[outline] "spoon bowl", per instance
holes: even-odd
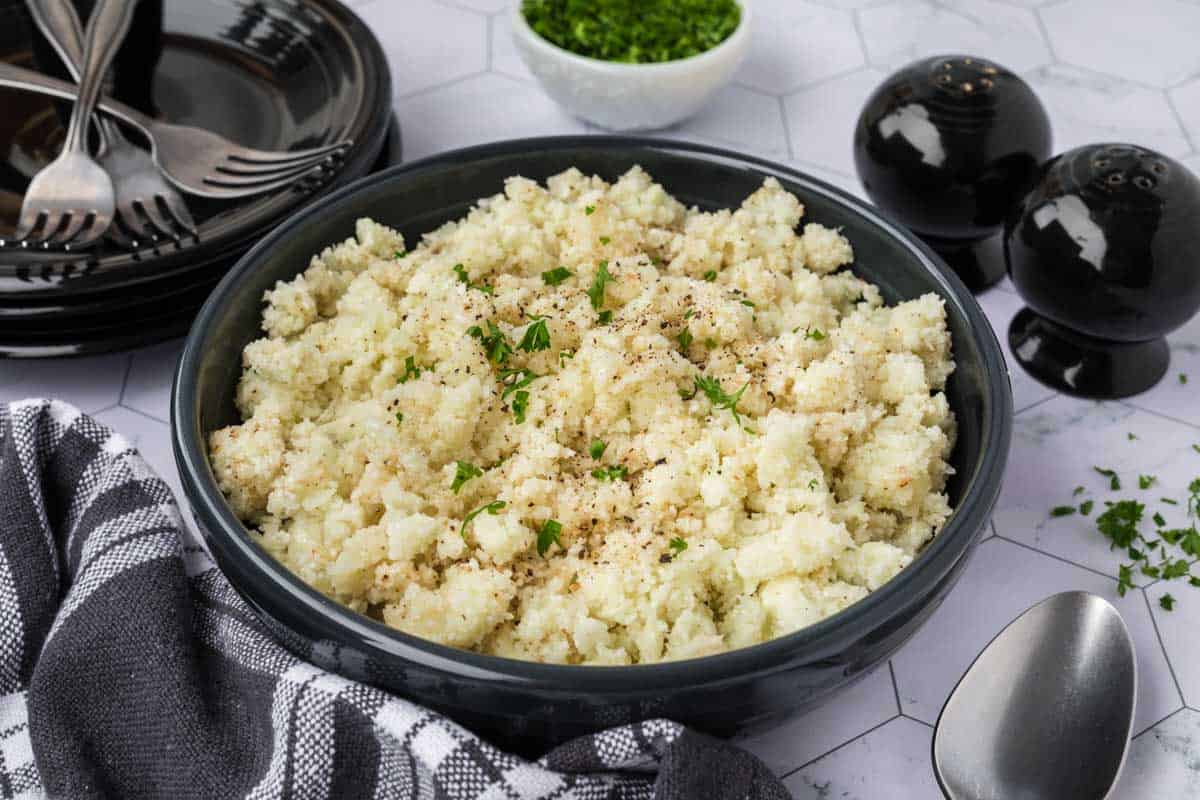
[[[1030,608],[1005,628],[976,659],[950,695],[938,719],[933,740],[934,771],[944,794],[951,800],[1104,800],[1115,784],[1125,758],[1134,717],[1137,677],[1133,643],[1117,610],[1101,597],[1085,592],[1068,592],[1055,595]]]

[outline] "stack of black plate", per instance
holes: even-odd
[[[354,144],[344,159],[321,180],[234,202],[216,202],[183,195],[198,224],[198,236],[160,242],[132,252],[107,242],[91,252],[71,254],[11,248],[0,250],[0,357],[39,357],[95,353],[145,344],[184,333],[198,307],[229,266],[265,232],[305,203],[399,158],[399,135],[391,114],[391,84],[387,63],[378,41],[360,19],[335,0],[141,0],[140,20],[117,61],[116,96],[167,120],[214,130],[238,144],[277,150],[307,148],[349,138]],[[33,175],[57,153],[68,108],[33,94],[0,88],[0,239],[15,228],[23,191]],[[54,73],[58,67],[28,17],[23,0],[0,0],[0,60]]]

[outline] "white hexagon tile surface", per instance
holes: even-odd
[[[1097,404],[1061,396],[1012,367],[1017,420],[1010,463],[994,523],[947,601],[891,662],[818,710],[742,742],[778,772],[798,798],[925,800],[938,795],[929,762],[932,727],[943,700],[980,648],[1025,607],[1056,591],[1085,588],[1109,598],[1123,613],[1138,648],[1140,697],[1136,737],[1116,799],[1200,798],[1200,589],[1143,578],[1121,599],[1115,578],[1121,559],[1094,528],[1105,500],[1136,498],[1174,524],[1183,523],[1183,509],[1158,498],[1181,499],[1200,466],[1200,322],[1199,318],[1171,337],[1172,372],[1157,388],[1124,402]],[[859,194],[849,143],[860,102],[887,73],[913,58],[951,50],[993,58],[1025,75],[1051,110],[1059,148],[1100,140],[1130,141],[1155,147],[1200,170],[1200,3],[1175,0],[866,0],[755,0],[752,54],[731,85],[702,114],[663,134],[722,145],[786,163]],[[394,72],[396,105],[408,160],[498,138],[594,131],[556,107],[527,72],[509,38],[506,0],[351,0],[382,40]],[[128,435],[178,492],[165,420],[178,341],[124,354],[69,362],[0,363],[0,399],[49,394],[72,402]],[[1006,351],[1006,326],[1023,304],[1007,279],[979,298]],[[1096,503],[1092,515],[1051,518],[1049,508],[1090,498]],[[1114,493],[1094,466],[1119,470],[1124,488]],[[1138,489],[1139,474],[1156,477],[1149,489]],[[1165,593],[1175,598],[1173,612],[1159,605]]]

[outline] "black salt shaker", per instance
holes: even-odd
[[[1073,149],[1053,159],[1044,167],[1039,182],[1020,205],[1004,231],[1004,249],[1013,283],[1028,306],[1015,317],[1009,329],[1010,348],[1027,371],[1047,385],[1075,395],[1096,398],[1124,397],[1144,391],[1159,381],[1168,369],[1169,351],[1164,335],[1187,322],[1200,308],[1200,179],[1176,161],[1148,149],[1126,144],[1096,144]]]
[[[908,65],[886,79],[868,99],[859,117],[854,138],[854,151],[859,177],[872,200],[920,236],[940,254],[974,292],[1002,279],[1005,268],[999,236],[1006,217],[1036,180],[1038,168],[1051,154],[1051,128],[1045,109],[1030,87],[1011,71],[991,61],[970,56],[952,55],[927,58]]]

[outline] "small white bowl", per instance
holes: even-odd
[[[748,51],[750,39],[750,13],[748,0],[738,0],[741,11],[739,24],[732,34],[714,48],[688,58],[665,62],[641,64],[618,63],[578,55],[553,44],[533,31],[521,11],[522,0],[513,0],[510,11],[513,39],[525,63],[553,99],[574,115],[609,130],[641,130],[667,127],[695,114],[707,103],[711,96],[729,82]]]

